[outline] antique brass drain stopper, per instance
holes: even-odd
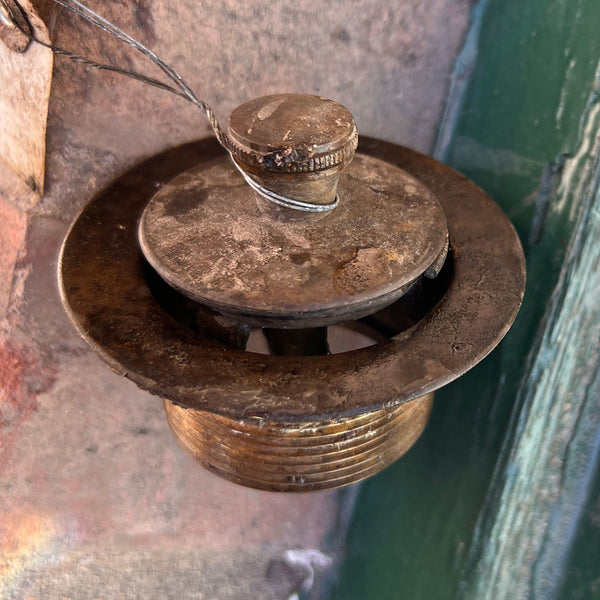
[[[431,411],[433,391],[470,369],[495,347],[513,322],[522,299],[525,278],[523,253],[515,231],[498,206],[470,181],[435,160],[399,146],[363,137],[356,155],[357,131],[351,114],[343,106],[321,97],[289,94],[258,98],[239,107],[231,114],[227,135],[230,156],[213,140],[204,140],[165,152],[128,171],[88,204],[74,224],[62,249],[60,275],[64,304],[83,337],[117,371],[163,399],[168,422],[183,447],[206,468],[236,483],[267,490],[308,491],[346,485],[376,473],[405,453],[422,433]]]

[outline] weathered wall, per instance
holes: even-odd
[[[296,496],[268,494],[240,488],[201,470],[177,446],[166,426],[160,401],[114,374],[81,341],[63,313],[56,283],[57,254],[69,224],[91,195],[141,158],[178,143],[208,134],[203,115],[183,101],[112,74],[88,71],[59,57],[55,60],[48,119],[45,196],[39,199],[4,166],[0,166],[0,538],[0,596],[8,598],[116,597],[173,598],[286,598],[307,576],[307,569],[273,568],[288,549],[318,550],[336,560],[352,490]],[[334,1],[324,4],[229,0],[173,2],[134,0],[128,3],[89,1],[90,5],[156,50],[185,76],[199,95],[214,105],[223,120],[237,104],[257,95],[285,91],[314,92],[336,99],[351,108],[361,131],[427,151],[432,147],[449,83],[449,76],[467,24],[470,0]],[[54,42],[103,59],[141,68],[144,63],[62,10],[51,29]],[[323,571],[327,560],[308,552],[304,561]]]

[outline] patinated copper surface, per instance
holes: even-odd
[[[164,280],[190,298],[223,314],[256,326],[300,328],[326,325],[371,314],[400,297],[446,251],[448,234],[445,214],[435,196],[414,178],[395,166],[361,154],[340,175],[338,190],[340,205],[319,219],[272,218],[262,199],[248,186],[227,157],[202,163],[166,184],[149,202],[140,221],[140,243],[145,256]]]
[[[194,333],[168,316],[148,289],[136,240],[137,221],[147,202],[162,184],[195,164],[216,158],[223,151],[210,139],[162,153],[124,174],[88,205],[73,226],[63,248],[60,270],[62,291],[67,309],[80,332],[114,369],[155,394],[181,405],[237,419],[256,417],[284,423],[320,418],[339,418],[401,404],[429,392],[455,379],[487,355],[506,333],[521,304],[525,277],[523,253],[514,229],[499,207],[478,187],[448,167],[409,149],[375,140],[362,139],[361,151],[401,167],[428,187],[442,204],[448,223],[453,274],[444,297],[415,327],[387,341],[358,351],[328,356],[265,356],[232,349]]]

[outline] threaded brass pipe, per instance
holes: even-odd
[[[203,411],[184,408],[164,399],[164,406],[170,427],[183,448],[204,467],[221,476],[238,484],[271,491],[313,491],[338,487],[355,482],[378,472],[406,453],[422,433],[429,418],[433,401],[433,392],[407,403],[346,418],[282,423],[269,422],[256,418],[239,420]]]

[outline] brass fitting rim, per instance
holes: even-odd
[[[338,418],[402,404],[451,382],[483,359],[500,341],[513,322],[522,301],[525,284],[524,256],[516,231],[498,206],[477,186],[445,165],[403,147],[362,137],[362,152],[398,165],[423,183],[435,194],[446,212],[450,242],[451,278],[443,298],[415,326],[385,342],[342,354],[323,356],[267,356],[224,347],[214,340],[199,337],[167,314],[149,290],[136,238],[138,217],[160,184],[198,163],[223,154],[215,140],[204,140],[159,154],[126,173],[89,203],[74,223],[64,243],[59,263],[60,289],[68,315],[91,347],[115,370],[138,384],[142,389],[186,407],[239,419],[268,414],[270,421],[286,423],[314,418]]]

